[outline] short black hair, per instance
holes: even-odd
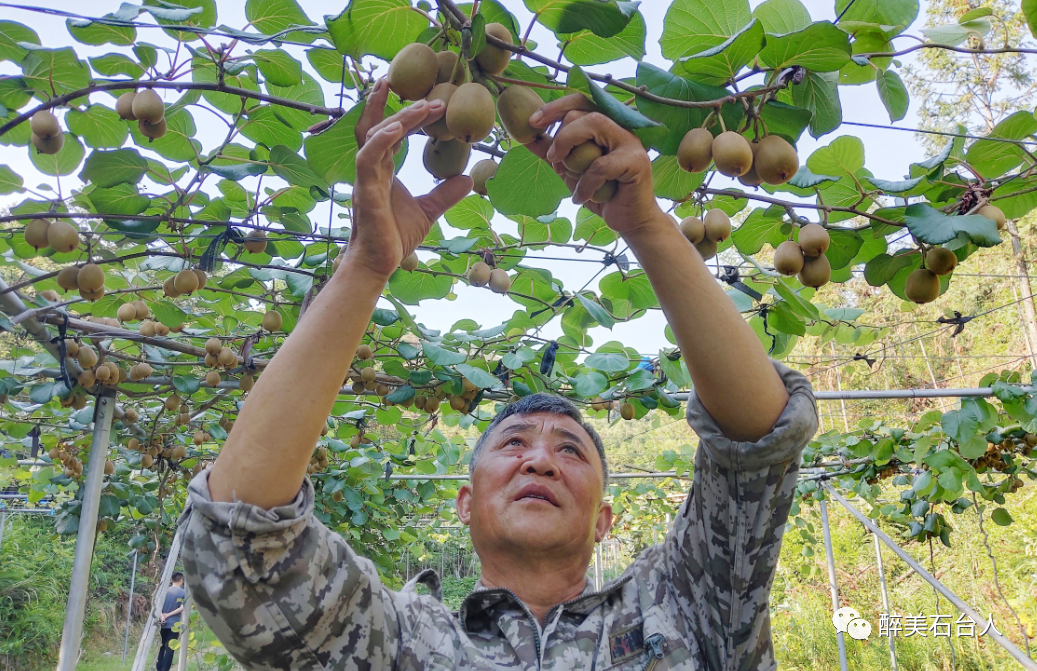
[[[184,574],[180,572],[174,572],[171,577],[171,581],[175,583],[182,583],[184,580]]]
[[[540,392],[526,396],[513,403],[508,404],[501,412],[497,414],[476,442],[469,463],[469,474],[474,473],[480,453],[488,437],[496,426],[509,417],[517,415],[526,415],[544,413],[567,416],[577,422],[589,435],[595,447],[601,462],[604,483],[603,488],[607,488],[609,481],[609,472],[602,440],[594,428],[585,422],[579,408],[569,399],[552,394]]]

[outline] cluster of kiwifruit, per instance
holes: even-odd
[[[307,473],[312,474],[324,470],[329,466],[329,462],[326,448],[322,446],[318,446],[314,452],[307,467]]]
[[[479,287],[488,286],[492,291],[502,294],[507,294],[510,289],[511,283],[511,278],[503,268],[492,268],[489,264],[484,261],[476,261],[470,268],[467,274],[467,279],[472,286]]]
[[[68,443],[62,442],[48,451],[48,455],[51,460],[62,464],[65,476],[75,479],[82,477],[84,468],[83,462],[78,458],[79,448]],[[114,463],[107,459],[104,466],[104,474],[109,475],[114,474]]]
[[[138,299],[133,301],[122,304],[117,311],[117,320],[122,323],[147,319],[150,315],[150,310],[144,301]]]
[[[50,110],[42,110],[35,113],[30,120],[31,143],[41,154],[56,154],[63,148],[64,136],[57,118]]]
[[[105,293],[105,281],[106,277],[104,271],[97,263],[88,263],[82,266],[68,266],[60,271],[56,279],[60,288],[66,292],[77,289],[81,297],[87,300],[96,301],[103,297]]]
[[[113,361],[100,362],[98,355],[89,345],[81,344],[74,340],[65,340],[67,358],[74,358],[83,370],[78,376],[77,381],[80,386],[87,389],[93,387],[98,383],[107,386],[113,386],[128,379],[128,373]]]
[[[38,218],[30,221],[26,226],[24,233],[25,242],[36,250],[51,248],[60,253],[68,253],[74,251],[80,244],[79,232],[74,225],[64,221],[51,221],[46,219]]]
[[[210,337],[205,343],[204,348],[206,353],[204,357],[205,364],[214,369],[207,373],[205,379],[207,386],[215,388],[223,380],[219,368],[228,369],[236,367],[239,363],[237,354],[230,348],[223,345],[222,341],[216,337]]]
[[[170,332],[178,332],[183,329],[183,324],[173,328],[168,326],[161,322],[145,319],[140,324],[138,330],[141,335],[147,337],[163,337],[168,336]]]
[[[592,162],[605,154],[605,150],[593,141],[586,141],[574,147],[562,161],[567,174],[570,178],[578,180],[586,171],[591,166]],[[618,187],[618,183],[614,180],[608,180],[591,196],[590,200],[597,203],[604,203],[611,199]]]
[[[715,137],[706,127],[689,130],[678,147],[677,160],[680,167],[689,172],[704,172],[712,163],[721,174],[738,179],[745,186],[758,186],[763,183],[778,185],[789,182],[799,169],[799,159],[795,147],[778,135],[768,135],[752,143],[736,131],[724,131]]]
[[[592,411],[601,411],[605,410],[610,411],[614,406],[614,402],[610,400],[606,401],[600,397],[594,397],[590,403]]]
[[[208,278],[204,271],[196,268],[194,269],[185,269],[166,279],[163,285],[163,291],[164,295],[170,298],[177,298],[183,295],[190,295],[195,291],[201,290],[206,286]]]
[[[163,405],[163,410],[178,414],[175,422],[177,426],[186,426],[190,424],[191,420],[190,410],[188,404],[181,399],[177,394],[173,393],[164,400]]]
[[[136,120],[141,133],[151,141],[165,136],[167,128],[165,117],[165,105],[157,93],[151,89],[146,89],[138,93],[131,90],[123,94],[116,100],[116,111],[121,119],[131,121]]]
[[[207,432],[203,430],[197,430],[193,433],[192,440],[195,445],[201,445],[208,442],[212,442],[212,436]]]
[[[791,240],[780,243],[774,252],[774,267],[776,271],[785,276],[797,275],[799,280],[804,286],[816,288],[823,286],[831,279],[832,268],[825,254],[831,243],[830,235],[822,225],[814,223],[803,225],[799,232],[798,242]]]
[[[881,480],[895,476],[899,471],[897,467],[892,465],[888,465],[875,471],[875,475],[865,479],[868,484],[875,484]]]
[[[681,221],[680,228],[685,237],[694,245],[704,260],[712,259],[717,253],[719,244],[731,236],[732,224],[729,216],[722,210],[714,208],[707,211],[701,219],[696,216],[688,216]]]
[[[923,255],[924,267],[912,271],[907,278],[904,291],[907,298],[913,302],[920,304],[930,303],[939,297],[941,288],[939,276],[950,274],[957,266],[958,260],[955,252],[943,247],[932,247]]]

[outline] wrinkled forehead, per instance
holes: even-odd
[[[488,440],[492,445],[507,436],[521,434],[544,436],[550,435],[561,439],[574,441],[591,450],[596,449],[593,441],[585,429],[576,421],[567,415],[544,412],[512,415],[503,420],[493,428]]]

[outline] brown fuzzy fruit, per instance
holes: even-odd
[[[217,387],[222,380],[220,373],[214,370],[207,372],[205,380],[207,385],[214,388]]]
[[[746,174],[736,178],[742,185],[752,187],[760,186],[764,181],[758,174],[756,170],[755,163]]]
[[[262,320],[262,329],[272,332],[281,330],[283,319],[280,313],[274,310],[270,310],[265,313]]]
[[[390,89],[394,92],[403,100],[419,100],[425,97],[436,83],[439,69],[436,54],[430,47],[422,43],[412,43],[401,49],[393,59],[388,70],[387,76]]]
[[[153,89],[146,89],[135,95],[131,105],[132,112],[135,118],[140,122],[151,124],[157,124],[164,119],[165,107],[161,98]]]
[[[174,279],[173,285],[178,293],[189,295],[198,288],[198,279],[191,269],[185,269],[177,273]]]
[[[99,359],[95,351],[89,346],[81,346],[77,354],[77,361],[83,369],[93,368]]]
[[[58,221],[51,224],[47,231],[48,245],[58,252],[63,253],[69,253],[76,249],[79,245],[79,237],[78,230],[72,225],[63,221]]]
[[[246,392],[250,391],[253,387],[255,383],[255,378],[251,375],[245,375],[241,376],[239,380],[239,387],[242,391]]]
[[[947,275],[955,269],[958,262],[958,258],[954,252],[946,248],[940,247],[933,247],[927,253],[925,259],[925,266],[935,274],[939,276]]]
[[[986,205],[976,213],[994,221],[997,225],[998,230],[1001,230],[1005,228],[1007,221],[1006,217],[1001,209],[993,205]]]
[[[470,171],[470,176],[473,180],[473,191],[484,196],[488,195],[486,187],[486,182],[495,175],[497,165],[492,159],[484,159],[476,163]]]
[[[154,325],[155,335],[159,337],[163,337],[167,336],[170,332],[170,327],[160,322],[155,322]]]
[[[223,347],[222,342],[218,337],[211,337],[205,342],[204,347],[206,353],[209,354],[218,355],[222,348]]]
[[[803,269],[804,263],[804,255],[799,245],[794,241],[788,240],[780,244],[776,249],[774,255],[774,267],[776,271],[785,276],[792,276],[797,274]]]
[[[500,268],[496,268],[491,271],[488,283],[490,289],[495,292],[501,294],[505,294],[509,291],[511,284],[511,280],[506,271]]]
[[[732,229],[731,221],[729,217],[723,210],[717,209],[712,209],[707,211],[703,220],[706,238],[717,243],[722,242],[730,237]]]
[[[815,257],[822,255],[826,252],[830,245],[830,236],[827,230],[819,224],[813,223],[804,226],[800,229],[798,243],[806,256]]]
[[[427,141],[423,156],[423,162],[426,169],[432,176],[438,179],[445,179],[459,175],[463,173],[471,153],[471,144],[457,140]]]
[[[117,311],[117,319],[122,322],[132,321],[136,319],[136,308],[130,303],[125,303],[120,305]]]
[[[132,106],[136,93],[133,91],[127,91],[118,97],[115,104],[115,109],[119,116],[122,120],[133,121],[137,119],[132,110]]]
[[[27,244],[38,250],[49,246],[49,242],[47,233],[51,225],[51,221],[44,219],[32,219],[26,227],[24,233],[24,237]]]
[[[62,133],[57,117],[50,110],[41,110],[32,115],[30,122],[30,127],[31,133],[43,139],[50,139]]]
[[[532,88],[514,85],[507,88],[499,97],[497,101],[497,111],[503,125],[511,137],[517,142],[524,144],[528,144],[534,141],[540,134],[540,130],[531,126],[529,122],[530,116],[544,105],[543,100]]]
[[[618,182],[615,180],[608,180],[592,194],[590,200],[596,203],[606,203],[614,196],[618,188]]]
[[[266,231],[260,230],[252,230],[244,240],[244,247],[249,253],[258,254],[265,252],[268,244]]]
[[[570,152],[563,160],[563,164],[566,169],[577,175],[582,175],[590,166],[592,162],[603,155],[603,149],[593,141],[587,141],[572,148]]]
[[[75,266],[71,266],[65,268],[60,271],[56,279],[59,286],[65,291],[75,290],[78,289],[78,280],[79,268]]]
[[[488,39],[486,44],[476,57],[476,61],[481,69],[486,73],[492,75],[500,75],[507,67],[513,52],[489,44]],[[488,23],[485,27],[486,36],[491,36],[509,44],[513,44],[513,38],[511,33],[502,23]]]
[[[496,120],[496,111],[493,98],[488,89],[481,84],[472,82],[460,86],[452,95],[445,114],[447,127],[454,138],[468,143],[481,141],[487,137],[492,129]]]
[[[96,377],[92,369],[88,369],[79,374],[77,380],[78,384],[85,388],[93,387],[96,382]]]
[[[377,376],[377,370],[373,367],[368,367],[361,370],[361,380],[365,383],[370,383],[374,382]]]
[[[89,263],[80,268],[77,280],[78,288],[84,290],[92,292],[103,288],[105,283],[105,275],[102,269],[97,264]]]
[[[436,119],[423,125],[422,129],[429,137],[439,140],[447,140],[454,138],[447,125],[445,113]],[[450,100],[457,89],[456,85],[449,83],[444,83],[435,85],[426,98],[430,102],[437,100],[441,101],[448,109]]]
[[[814,257],[804,256],[804,265],[798,276],[799,280],[804,286],[809,287],[818,288],[829,282],[831,278],[831,266],[826,256],[821,255]]]
[[[357,347],[356,353],[356,357],[361,360],[370,360],[373,356],[373,351],[370,345],[362,344]]]
[[[150,315],[150,311],[146,304],[141,300],[138,300],[131,302],[135,309],[135,315],[136,319],[140,320],[148,318]]]
[[[142,135],[151,140],[159,139],[165,135],[167,131],[167,124],[165,119],[161,119],[156,122],[152,123],[142,120],[138,120],[138,128]]]
[[[908,299],[919,304],[930,303],[939,297],[941,287],[939,277],[929,269],[921,268],[910,273],[905,284],[904,292]]]
[[[753,165],[753,153],[750,143],[746,138],[734,131],[726,131],[717,136],[713,141],[711,148],[714,165],[720,173],[730,177],[738,177],[747,173]]]
[[[179,396],[175,394],[173,394],[166,398],[164,402],[164,409],[171,412],[175,412],[179,410],[182,402]]]
[[[38,293],[40,296],[48,301],[53,302],[59,302],[60,298],[59,294],[53,290],[44,290]]]
[[[768,135],[761,140],[755,153],[753,166],[761,179],[768,184],[775,185],[783,184],[791,180],[799,170],[799,159],[795,148],[782,137],[775,135]]]
[[[33,146],[40,154],[52,155],[58,153],[62,148],[64,144],[64,134],[59,134],[49,138],[43,138],[33,133],[30,137],[30,141]]]
[[[81,289],[79,291],[80,296],[85,300],[92,301],[97,301],[105,295],[105,291],[103,288],[95,291],[89,291]]]
[[[152,366],[146,362],[141,362],[134,367],[137,373],[138,379],[144,379],[150,376],[154,371]]]
[[[437,73],[436,84],[445,83],[449,83],[458,86],[465,82],[466,70],[463,65],[458,66],[459,53],[447,50],[436,53],[437,69]]]
[[[74,358],[78,352],[80,346],[79,343],[74,340],[70,339],[66,339],[65,342],[66,351],[66,355],[70,358]]]
[[[139,328],[139,332],[142,336],[147,337],[154,337],[156,333],[156,322],[148,320],[141,322]]]
[[[705,227],[701,219],[695,216],[690,216],[683,219],[680,224],[680,229],[683,234],[692,244],[696,244],[702,241],[705,236]]]
[[[716,256],[718,249],[718,243],[708,238],[705,238],[695,245],[696,250],[698,251],[704,261],[712,258]]]
[[[163,286],[163,292],[166,297],[175,298],[179,297],[181,293],[175,289],[175,276],[171,276],[164,281]]]
[[[419,259],[414,251],[403,259],[400,264],[400,268],[406,271],[411,272],[417,268],[419,264]]]
[[[430,414],[432,414],[438,411],[440,404],[440,400],[434,396],[430,397],[425,401],[424,410]]]
[[[480,261],[472,265],[468,273],[468,281],[473,286],[482,287],[489,283],[492,271],[489,265],[484,262]]]
[[[219,365],[227,367],[237,364],[237,357],[232,349],[228,347],[222,347],[217,357]]]
[[[620,411],[621,417],[625,420],[633,420],[635,416],[636,412],[634,406],[628,402],[624,402],[620,407]]]
[[[683,170],[695,173],[702,172],[707,169],[712,161],[712,147],[714,140],[712,133],[704,128],[696,128],[687,132],[679,145],[676,156],[678,164]]]
[[[208,278],[206,274],[201,270],[197,268],[191,270],[197,278],[198,282],[198,286],[196,290],[201,290],[206,286]]]

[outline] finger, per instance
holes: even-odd
[[[376,132],[370,135],[365,145],[358,151],[356,161],[358,181],[378,177],[380,165],[387,157],[391,162],[391,150],[395,143],[401,139],[403,134],[402,124],[394,123],[382,127]]]
[[[575,93],[547,103],[530,116],[529,123],[535,128],[545,128],[565,117],[568,112],[575,110],[592,111],[596,109],[593,103],[582,93]]]
[[[590,201],[591,196],[609,180],[615,180],[621,183],[632,179],[630,158],[624,156],[619,152],[607,154],[593,161],[588,169],[581,176],[573,191],[572,201],[577,204],[589,206],[596,204]]]
[[[368,137],[382,128],[396,122],[403,126],[404,135],[409,135],[417,131],[424,125],[437,119],[445,113],[447,107],[442,101],[437,99],[430,102],[423,100],[418,101],[391,116],[369,130]]]
[[[596,112],[581,117],[565,125],[555,134],[553,143],[546,155],[546,159],[552,162],[563,161],[574,147],[590,140],[607,150],[613,149],[623,142],[634,136],[604,115]]]
[[[360,147],[366,142],[369,130],[383,120],[386,102],[388,97],[388,84],[386,78],[381,78],[376,83],[368,95],[364,109],[355,128],[355,137]]]
[[[546,155],[553,141],[551,136],[544,134],[540,134],[532,141],[524,146],[540,158],[546,160]],[[567,121],[572,121],[587,114],[587,112],[579,111],[569,111],[563,118],[563,127]]]
[[[470,193],[473,186],[473,181],[468,175],[459,175],[448,179],[440,184],[428,194],[417,199],[419,205],[429,218],[433,222]]]

